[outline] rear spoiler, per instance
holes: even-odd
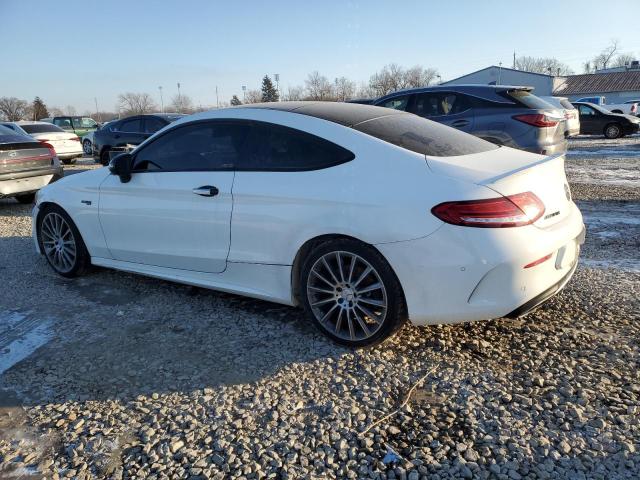
[[[545,157],[539,160],[523,166],[517,168],[485,180],[479,183],[481,185],[487,185],[492,184],[502,179],[532,168],[539,165],[553,161],[560,157],[564,157],[566,153],[559,153],[549,156]]]

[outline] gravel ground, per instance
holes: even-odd
[[[0,199],[0,467],[0,478],[285,478],[491,479],[630,479],[640,477],[640,360],[639,185],[613,175],[605,185],[589,169],[610,169],[612,156],[569,154],[567,168],[574,195],[584,213],[589,232],[578,271],[566,289],[536,311],[519,320],[498,320],[459,325],[424,327],[405,326],[395,338],[371,350],[352,351],[336,346],[316,332],[297,309],[102,269],[72,281],[55,276],[33,250],[28,207]],[[571,143],[573,151],[587,150],[600,140],[579,138]],[[605,144],[626,152],[638,143],[626,139]],[[72,170],[94,168],[87,159]],[[628,162],[634,155],[618,154]]]

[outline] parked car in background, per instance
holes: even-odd
[[[94,131],[92,131],[83,136],[81,140],[82,144],[84,155],[93,155],[93,147]],[[105,128],[114,121],[113,120],[100,125],[99,129]]]
[[[606,103],[606,97],[602,96],[596,96],[594,97],[586,97],[579,99],[571,103],[591,103],[599,106],[608,110],[613,113],[632,115],[638,115],[639,111],[639,106],[637,102],[627,102],[619,104],[610,104]]]
[[[56,152],[58,158],[65,164],[75,163],[76,159],[82,156],[83,152],[79,137],[74,133],[65,131],[57,126],[47,122],[33,121],[18,121],[17,124],[31,136],[40,142],[52,145]]]
[[[613,113],[599,105],[583,102],[572,102],[572,104],[578,108],[580,120],[580,134],[588,134],[603,135],[607,138],[612,139],[632,134],[637,133],[640,127],[640,118],[628,115]]]
[[[125,118],[112,122],[107,126],[94,132],[93,139],[93,156],[100,163],[104,165],[108,165],[110,158],[109,150],[116,149],[120,149],[138,145],[155,133],[169,124],[185,116],[182,114],[166,113],[164,114],[150,114],[138,115]]]
[[[34,240],[55,273],[73,278],[91,264],[303,307],[312,323],[333,340],[352,346],[373,345],[393,334],[407,318],[416,324],[450,323],[526,314],[562,289],[576,270],[584,229],[581,213],[570,197],[562,155],[542,156],[497,146],[461,131],[403,112],[371,106],[332,102],[278,102],[197,113],[181,120],[154,135],[129,154],[116,155],[109,167],[71,176],[41,191],[33,210]]]
[[[45,143],[39,142],[30,136],[18,132],[4,125],[0,125],[0,198],[13,197],[21,203],[33,203],[35,196],[35,192],[42,187],[51,183],[63,177],[63,168],[52,146]]]
[[[570,137],[578,135],[580,132],[580,123],[578,109],[571,104],[567,97],[542,96],[541,98],[555,107],[564,111],[565,121],[565,136]]]
[[[392,93],[375,101],[374,105],[406,111],[420,116],[458,129],[499,145],[504,145],[536,153],[551,154],[566,151],[567,143],[565,136],[565,120],[563,112],[531,93],[532,88],[519,86],[467,85],[445,85],[404,90]]]
[[[51,123],[61,128],[66,131],[72,132],[81,138],[87,134],[94,131],[99,128],[100,124],[91,118],[82,116],[58,116],[54,117],[42,118],[41,121]]]

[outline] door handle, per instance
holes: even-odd
[[[195,188],[192,191],[194,194],[207,197],[213,197],[217,195],[218,195],[219,191],[215,186],[210,186],[206,185],[208,186],[203,186]]]
[[[453,122],[452,121],[451,126],[458,128],[466,126],[469,124],[469,121],[465,120],[457,120]]]

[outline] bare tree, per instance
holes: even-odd
[[[553,57],[539,57],[521,56],[517,58],[515,63],[516,69],[528,72],[536,73],[540,73],[552,75],[569,75],[574,73],[569,66]]]
[[[28,104],[26,101],[19,99],[15,97],[0,97],[0,113],[9,121],[17,121],[22,119],[25,115],[27,110]]]
[[[354,97],[356,89],[355,82],[352,81],[343,76],[342,77],[336,78],[334,84],[334,95],[336,100],[343,102],[350,99]]]
[[[592,62],[594,66],[595,70],[606,69],[611,61],[618,52],[619,50],[619,41],[615,39],[612,39],[610,44],[599,54],[593,58]]]
[[[282,101],[299,101],[304,99],[304,87],[300,86],[292,86],[294,87],[289,86],[286,93],[283,94]]]
[[[64,114],[63,110],[61,108],[54,106],[53,107],[49,107],[49,111],[50,115],[54,117],[57,116],[63,116]]]
[[[193,103],[192,99],[188,96],[183,94],[173,96],[169,108],[175,112],[182,113],[191,113],[193,110]]]
[[[74,106],[70,105],[67,105],[64,110],[65,110],[65,115],[68,115],[73,116],[77,115],[77,112]]]
[[[148,113],[152,112],[157,109],[157,108],[153,99],[148,93],[137,93],[127,92],[118,96],[119,106],[119,110],[122,110],[124,114],[129,115]]]
[[[414,88],[428,86],[438,77],[438,70],[431,68],[427,68],[417,65],[408,69],[404,73],[404,80],[405,88]]]
[[[245,93],[245,103],[261,103],[262,101],[262,91],[260,90],[255,89],[253,90],[247,90]]]
[[[624,67],[622,66],[630,65],[632,61],[633,61],[637,58],[634,55],[630,54],[626,54],[622,53],[624,54],[620,54],[613,59],[611,63],[612,68],[613,67]]]
[[[307,98],[310,100],[333,100],[334,98],[333,86],[329,80],[317,71],[314,72],[310,73],[305,81],[307,93]]]

